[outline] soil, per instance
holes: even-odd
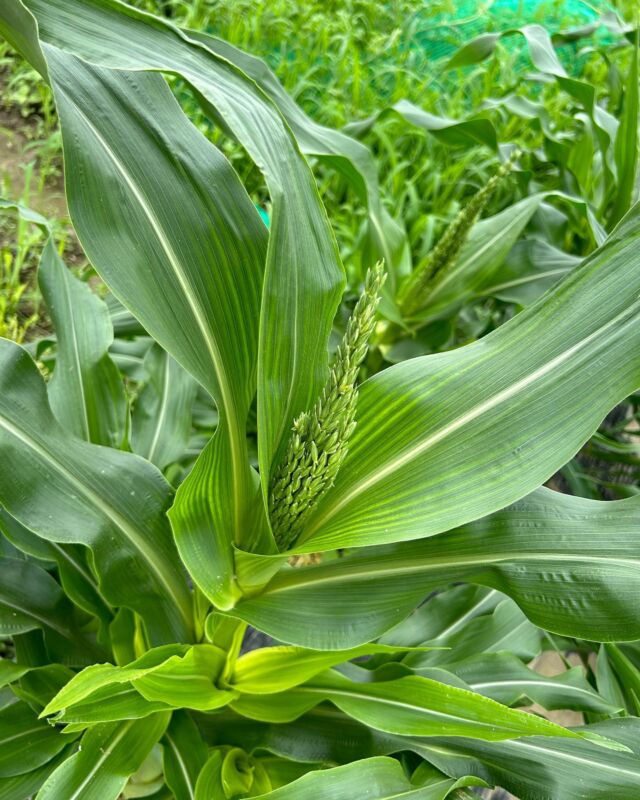
[[[37,128],[38,119],[32,117],[23,118],[16,108],[0,107],[0,175],[4,182],[8,182],[12,198],[18,198],[24,185],[24,168],[35,156],[26,149],[31,142],[32,144]],[[53,175],[46,178],[41,192],[33,192],[31,203],[32,207],[47,217],[56,218],[66,218],[68,214],[64,194],[62,175]],[[38,186],[40,176],[37,162],[33,177],[33,185]],[[0,80],[0,93],[3,88]]]

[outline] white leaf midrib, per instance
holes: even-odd
[[[152,550],[122,514],[106,503],[102,499],[94,490],[87,486],[70,470],[45,447],[5,418],[0,415],[0,428],[4,428],[7,432],[25,445],[51,466],[76,488],[85,498],[120,530],[143,557],[173,600],[184,619],[188,622],[188,615],[182,603],[175,594],[170,577],[166,575],[156,562]]]
[[[513,724],[493,721],[487,722],[433,709],[415,705],[392,698],[371,694],[350,691],[346,688],[342,689],[318,687],[310,685],[302,685],[297,688],[296,692],[319,694],[323,694],[331,699],[335,696],[342,696],[348,699],[364,702],[368,700],[373,702],[405,709],[413,713],[429,715],[454,721],[456,723],[493,729],[499,728],[503,730],[518,731],[523,730],[514,719]],[[478,695],[484,701],[495,702]],[[525,712],[516,712],[526,717]],[[535,721],[540,722],[540,718],[534,718]],[[466,692],[468,696],[472,692]]]
[[[115,748],[128,732],[136,720],[132,720],[123,724],[120,729],[109,743],[109,744],[101,753],[100,757],[96,760],[91,769],[83,781],[69,798],[69,800],[76,800],[81,797],[81,794],[93,778],[100,770],[105,761],[111,756]]]
[[[308,539],[356,497],[412,461],[439,442],[493,409],[516,396],[531,385],[553,371],[623,320],[628,319],[635,315],[640,308],[640,299],[636,301],[609,320],[603,325],[532,372],[488,398],[422,439],[419,443],[397,455],[380,468],[365,477],[327,507],[323,514],[319,515],[304,533],[304,541]]]
[[[164,355],[164,373],[162,385],[162,392],[160,400],[160,408],[156,418],[156,423],[152,439],[147,456],[148,460],[154,463],[154,458],[160,435],[164,422],[168,405],[170,374],[170,366],[168,353]]]
[[[243,448],[239,439],[240,429],[234,399],[234,394],[229,384],[218,345],[211,333],[205,316],[197,299],[192,292],[179,260],[161,224],[154,213],[142,191],[105,139],[72,97],[58,84],[59,88],[95,137],[97,141],[131,190],[144,214],[147,218],[159,242],[178,281],[206,345],[216,377],[227,422],[226,427],[230,442],[230,449],[234,482],[234,519],[237,526],[241,517],[240,500],[238,487],[243,485],[241,455]]]
[[[322,584],[350,582],[370,577],[378,579],[394,575],[405,575],[425,573],[468,566],[489,566],[522,561],[539,561],[544,562],[567,561],[574,565],[585,562],[597,565],[608,562],[640,569],[640,556],[634,559],[605,554],[595,556],[585,555],[579,552],[554,553],[529,551],[513,551],[515,552],[483,554],[478,556],[459,558],[442,557],[429,559],[426,563],[404,563],[396,567],[390,567],[384,564],[379,568],[330,573],[319,579],[314,579],[310,572],[294,582],[281,584],[266,588],[262,595],[267,596],[308,586],[315,587]],[[291,573],[284,573],[287,578]]]

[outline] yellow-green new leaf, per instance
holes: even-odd
[[[329,668],[359,657],[378,654],[397,654],[405,649],[381,644],[371,644],[345,650],[325,652],[293,647],[270,647],[251,651],[241,656],[237,661],[230,682],[233,688],[240,693],[255,694],[270,694],[283,691],[303,683]],[[430,648],[417,648],[426,650]]]

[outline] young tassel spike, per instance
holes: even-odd
[[[355,415],[358,393],[356,382],[359,369],[367,353],[369,340],[375,325],[375,316],[385,275],[382,261],[367,272],[364,289],[348,322],[346,331],[332,363],[328,380],[312,409],[303,413],[295,420],[285,456],[272,481],[269,500],[269,512],[276,543],[281,551],[289,549],[297,540],[309,514],[333,483],[348,450],[348,441],[355,427]]]
[[[408,279],[398,297],[399,306],[404,316],[409,317],[419,311],[427,302],[430,289],[447,267],[453,264],[463,245],[471,228],[490,200],[501,182],[510,173],[516,159],[521,155],[517,149],[512,155],[489,180],[486,185],[475,194],[448,226],[422,266],[414,271]]]

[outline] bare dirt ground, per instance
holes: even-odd
[[[16,109],[0,107],[0,175],[4,183],[8,183],[13,198],[18,198],[24,185],[25,177],[24,168],[30,161],[34,161],[33,190],[37,187],[40,181],[39,167],[34,153],[29,151],[29,146],[33,141],[36,121],[30,118],[23,118]],[[34,191],[32,197],[32,207],[47,217],[62,218],[67,217],[67,209],[64,194],[62,176],[47,176],[41,191]],[[0,95],[3,88],[0,82]]]

